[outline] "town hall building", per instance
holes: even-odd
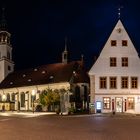
[[[137,52],[127,32],[120,19],[119,19],[111,34],[101,52],[98,58],[91,68],[89,72],[90,80],[90,96],[92,108],[91,107],[91,112],[100,113],[108,113],[114,111],[118,113],[120,112],[123,113],[140,113],[140,60]]]

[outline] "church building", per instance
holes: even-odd
[[[65,49],[63,53],[62,54],[62,61],[61,63],[49,64],[33,68],[23,70],[15,71],[14,68],[14,63],[12,60],[12,47],[10,43],[10,34],[7,30],[6,21],[4,15],[0,23],[0,110],[4,110],[8,111],[10,110],[25,111],[31,111],[36,109],[36,107],[39,103],[39,98],[43,91],[49,88],[53,90],[58,89],[65,89],[69,92],[63,93],[63,98],[60,92],[60,96],[64,100],[61,100],[61,109],[62,113],[68,113],[68,109],[72,107],[74,107],[75,110],[88,109],[89,84],[89,78],[87,73],[84,67],[84,64],[83,59],[76,61],[68,62],[68,53],[66,43],[65,44]],[[33,104],[33,100],[35,104],[34,106]]]
[[[91,103],[93,106],[91,110],[93,112],[98,113],[102,112],[103,113],[115,112],[134,113],[140,113],[140,60],[137,52],[127,32],[120,19],[119,19],[111,34],[101,52],[98,58],[91,68],[89,72],[90,80],[90,87]]]

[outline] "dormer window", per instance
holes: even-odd
[[[45,74],[46,72],[47,71],[42,71],[42,74]]]
[[[12,83],[14,82],[10,82],[10,85],[14,84]]]
[[[126,46],[127,48],[128,44],[127,40],[122,40],[122,46]]]
[[[115,40],[111,40],[111,45],[112,47],[117,46],[117,41]]]
[[[26,77],[25,73],[24,75],[23,73],[23,77]]]
[[[28,82],[31,82],[31,79],[28,79]]]
[[[35,68],[34,71],[37,71],[39,69]]]
[[[51,76],[48,78],[52,79],[55,77]]]
[[[49,82],[51,83],[54,82],[54,76],[51,75],[49,78]]]

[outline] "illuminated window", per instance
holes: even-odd
[[[134,98],[132,97],[128,97],[127,100],[127,109],[134,109]]]
[[[37,100],[36,99],[36,93],[35,95],[31,95],[31,101],[30,99],[31,103],[30,106],[33,107],[33,101]]]
[[[100,88],[103,89],[107,88],[107,78],[105,77],[100,77]]]
[[[103,109],[110,109],[110,101],[111,101],[110,97],[103,97]]]
[[[12,97],[11,95],[12,101],[15,101],[15,93],[12,93]]]
[[[122,40],[122,46],[128,46],[127,40]]]
[[[7,102],[10,102],[10,94],[8,92],[6,99]]]
[[[128,77],[122,77],[121,80],[121,87],[124,88],[128,88]]]
[[[117,78],[115,77],[110,77],[110,88],[112,89],[116,89],[117,87]]]
[[[137,88],[138,86],[138,78],[136,77],[131,77],[131,88]]]
[[[122,67],[128,67],[128,57],[122,57]]]
[[[116,58],[114,57],[110,57],[110,67],[116,67],[117,63],[116,62]]]
[[[117,41],[115,40],[111,40],[111,46],[116,46],[117,45]]]

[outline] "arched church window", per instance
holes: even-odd
[[[31,95],[31,108],[33,104],[33,100],[34,102],[36,99],[36,93],[35,95]]]
[[[15,101],[15,93],[12,93],[12,101]]]
[[[20,95],[21,101],[21,107],[25,107],[25,93],[23,91]]]
[[[8,92],[7,96],[7,100],[9,103],[10,99],[10,94]]]

